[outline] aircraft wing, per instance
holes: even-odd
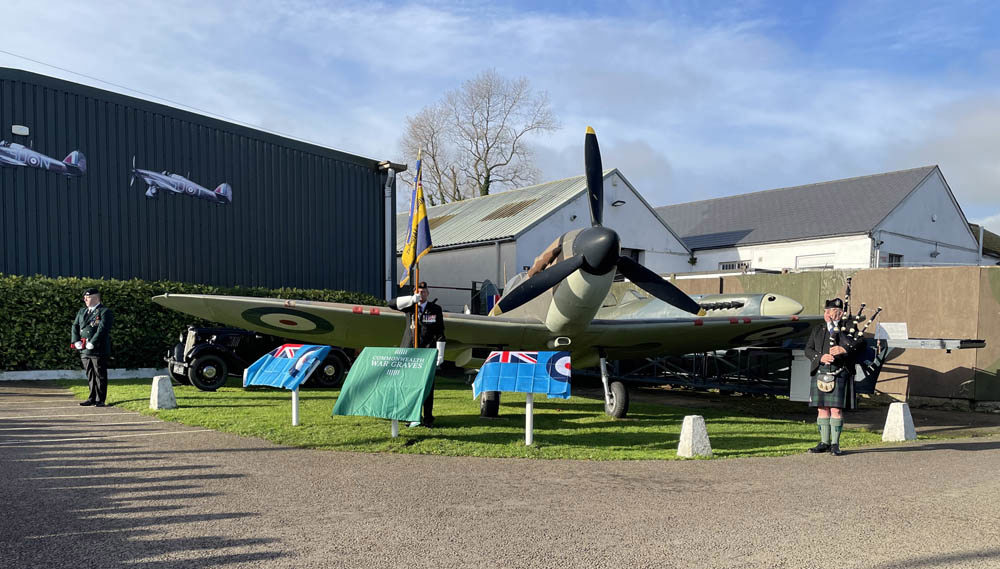
[[[154,303],[212,321],[307,342],[351,348],[370,346],[398,346],[405,323],[404,313],[386,307],[310,301],[203,295],[169,294],[154,297]],[[573,336],[571,345],[566,348],[573,353],[574,364],[584,367],[596,364],[597,349],[603,350],[609,359],[626,359],[724,349],[783,340],[806,335],[811,327],[822,321],[822,316],[784,316],[776,317],[633,319],[596,319],[584,331]],[[444,312],[447,342],[446,359],[455,360],[462,351],[472,348],[523,350],[551,349],[546,345],[554,336],[541,321],[528,318],[495,317]]]
[[[778,316],[774,317],[737,317],[609,320],[594,320],[585,332],[573,342],[601,348],[609,359],[628,359],[666,355],[675,355],[771,343],[806,336],[812,327],[823,321],[823,316]]]
[[[311,343],[318,343],[342,347],[359,348],[370,346],[399,346],[405,324],[404,313],[385,307],[312,301],[204,295],[167,294],[154,297],[155,302],[168,308],[220,323]],[[551,334],[540,321],[522,318],[493,317],[455,313],[443,313],[448,343],[446,357],[453,359],[456,351],[468,346],[514,346],[544,344]]]
[[[10,156],[6,156],[0,153],[0,165],[13,166],[26,166],[27,164],[23,161],[17,159]]]

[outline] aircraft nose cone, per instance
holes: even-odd
[[[603,227],[592,227],[584,230],[576,237],[573,243],[573,251],[575,255],[582,255],[584,259],[584,270],[593,274],[605,274],[616,266],[620,253],[620,240],[618,234],[613,230]]]
[[[786,296],[768,293],[764,295],[761,304],[761,316],[768,316],[796,315],[802,312],[803,306],[798,302]]]

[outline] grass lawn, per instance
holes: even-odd
[[[603,413],[603,400],[577,397],[564,400],[535,395],[533,447],[524,445],[524,394],[503,393],[499,419],[480,419],[478,400],[473,400],[471,388],[460,379],[438,376],[434,409],[436,420],[434,429],[400,427],[400,437],[390,438],[390,421],[365,417],[330,416],[340,390],[326,389],[305,389],[300,392],[300,427],[291,426],[291,392],[267,388],[244,389],[236,378],[216,392],[202,392],[191,386],[174,386],[179,409],[155,411],[149,409],[151,380],[111,381],[107,403],[119,408],[136,411],[165,420],[263,439],[282,445],[310,448],[366,452],[386,452],[464,456],[602,460],[674,460],[684,415],[704,415],[715,458],[785,455],[803,453],[819,439],[815,422],[761,418],[745,411],[681,408],[633,401],[626,419],[614,420]],[[845,430],[840,441],[844,449],[882,442],[879,434],[865,430]],[[87,396],[86,384],[78,381],[63,381],[81,399]]]

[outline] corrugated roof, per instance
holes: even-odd
[[[440,247],[506,239],[515,237],[576,196],[586,191],[585,179],[583,175],[428,208],[433,246]],[[409,216],[407,212],[397,214],[397,248],[401,249],[407,237]],[[611,169],[604,172],[605,179],[615,170]]]
[[[989,230],[984,228],[983,231],[983,253],[995,256],[1000,256],[1000,235],[994,233]],[[969,225],[972,232],[978,243],[979,235],[979,225],[971,223]]]
[[[912,169],[800,186],[770,190],[655,208],[657,212],[691,249],[706,249],[853,234],[868,232],[880,222],[937,167],[926,166]]]

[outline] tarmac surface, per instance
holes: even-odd
[[[145,568],[256,567],[518,567],[937,568],[1000,568],[1000,420],[984,414],[913,411],[919,431],[976,428],[977,438],[887,445],[856,450],[841,457],[818,455],[720,460],[609,462],[512,460],[334,452],[285,448],[260,440],[170,423],[112,407],[80,407],[69,391],[44,382],[0,385],[0,567]]]

